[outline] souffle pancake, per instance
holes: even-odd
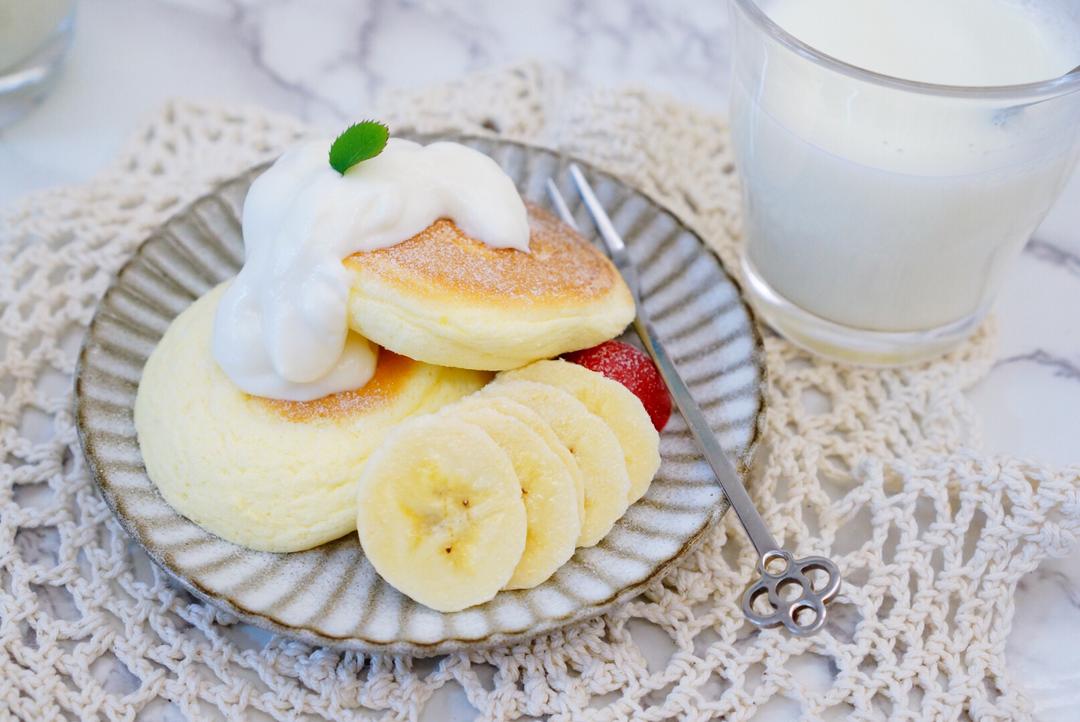
[[[457,611],[490,600],[502,590],[530,589],[547,581],[583,547],[598,545],[649,486],[660,464],[658,430],[637,393],[598,372],[557,358],[617,337],[635,317],[635,300],[614,265],[570,226],[522,199],[510,177],[491,158],[463,144],[390,139],[382,125],[364,122],[347,130],[331,145],[315,140],[296,145],[253,182],[243,208],[244,265],[235,277],[203,295],[173,321],[145,365],[135,401],[135,426],[147,473],[167,502],[185,517],[226,541],[261,552],[296,552],[354,533],[374,571],[401,592],[438,612]]]
[[[409,416],[433,411],[484,386],[489,374],[429,365],[383,350],[379,352],[374,376],[363,388],[336,393],[310,401],[275,400],[246,394],[230,381],[212,356],[210,342],[215,310],[226,285],[207,293],[176,318],[147,361],[135,401],[135,422],[139,443],[148,474],[166,500],[183,515],[218,536],[251,549],[276,552],[301,551],[340,537],[354,530],[357,511],[355,483],[366,460],[393,427]]]
[[[406,241],[384,249],[353,254],[344,261],[352,276],[349,298],[349,324],[352,329],[379,344],[428,363],[464,368],[502,370],[592,346],[619,334],[634,317],[634,301],[611,262],[569,226],[536,205],[526,204],[530,231],[528,252],[512,248],[494,248],[466,235],[452,220],[442,219]]]

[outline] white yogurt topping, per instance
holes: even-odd
[[[374,373],[377,348],[347,329],[349,275],[341,261],[352,253],[388,247],[412,237],[442,217],[453,220],[464,233],[492,247],[528,251],[529,229],[525,207],[511,179],[486,155],[457,143],[439,142],[424,146],[401,139],[390,139],[383,153],[340,174],[328,165],[329,139],[305,143],[286,153],[253,183],[245,200],[242,222],[246,263],[221,300],[214,325],[213,354],[226,375],[246,393],[272,398],[304,401],[363,386]]]

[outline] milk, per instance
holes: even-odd
[[[789,302],[827,321],[860,329],[897,332],[937,329],[984,312],[1007,267],[1051,205],[1073,165],[1080,112],[1075,97],[1037,103],[1005,97],[959,97],[871,83],[822,66],[743,29],[738,37],[732,103],[734,143],[746,195],[744,223],[749,270]],[[987,0],[762,0],[761,6],[775,23],[817,50],[848,63],[897,78],[946,85],[1001,86],[1053,79],[1080,64],[1080,41],[1072,26],[1046,9],[1054,3]]]
[[[858,67],[899,78],[948,85],[989,86],[1020,84],[1059,77],[1080,63],[1073,42],[1057,18],[1039,9],[1047,3],[1036,0],[765,0],[761,4],[767,15],[783,29],[821,52]]]

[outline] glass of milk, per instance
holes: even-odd
[[[0,0],[0,129],[20,117],[42,98],[49,88],[69,44],[73,26],[74,0]]]
[[[762,318],[790,340],[826,356],[864,364],[890,365],[916,361],[944,352],[971,333],[987,313],[1008,266],[1054,202],[1076,162],[1080,122],[1080,3],[1075,0],[733,0],[734,54],[731,127],[743,189],[744,267],[750,299]]]

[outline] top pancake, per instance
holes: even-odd
[[[529,205],[530,252],[493,248],[464,234],[452,221],[443,218],[408,240],[389,248],[349,255],[344,265],[354,274],[349,303],[349,326],[374,342],[403,355],[429,363],[464,368],[495,370],[511,368],[596,344],[620,334],[634,316],[634,304],[628,289],[611,262],[577,233],[543,209]]]

